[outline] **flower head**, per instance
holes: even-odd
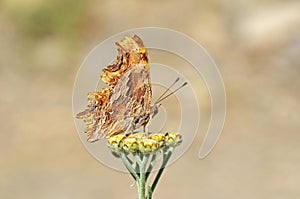
[[[155,133],[147,135],[146,133],[140,132],[136,133],[127,135],[123,134],[119,134],[114,136],[111,136],[108,140],[108,145],[114,153],[120,154],[123,150],[124,151],[128,153],[140,153],[144,154],[153,153],[159,150],[160,149],[168,147],[175,147],[179,145],[182,141],[182,137],[180,134],[173,132],[169,132],[165,134],[159,133]]]

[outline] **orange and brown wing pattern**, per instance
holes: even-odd
[[[88,141],[92,142],[104,137],[108,138],[108,137],[125,132],[128,133],[148,123],[151,106],[152,94],[151,90],[150,75],[147,51],[141,39],[136,34],[132,37],[126,37],[121,41],[116,43],[118,50],[118,55],[115,63],[106,67],[103,71],[101,78],[102,81],[111,87],[110,89],[106,88],[88,95],[88,105],[84,112],[78,113],[76,118],[83,119],[86,125],[85,131],[88,135]]]
[[[103,71],[101,78],[102,81],[113,88],[117,85],[125,73],[134,67],[138,64],[144,61],[147,65],[148,63],[148,57],[146,49],[141,39],[136,35],[135,34],[132,38],[126,36],[122,41],[118,42],[116,42],[116,44],[118,48],[118,55],[116,60],[114,64],[107,66]]]
[[[84,111],[77,114],[76,118],[84,120],[85,126],[84,132],[88,134],[88,141],[91,142],[96,141],[94,137],[95,137],[95,133],[99,127],[103,125],[107,119],[107,112],[108,108],[110,105],[109,100],[111,96],[112,92],[112,90],[108,88],[104,88],[97,92],[93,92],[88,94],[88,103],[87,107]]]
[[[150,79],[150,71],[148,63],[148,58],[147,51],[141,39],[136,34],[132,38],[128,37],[117,43],[119,55],[115,64],[110,66],[103,70],[102,79],[103,81],[113,87],[113,93],[110,99],[111,106],[110,113],[110,120],[107,120],[100,130],[106,137],[125,132],[128,133],[141,126],[147,122],[140,122],[139,118],[148,116],[150,112],[150,106],[152,98],[152,95]],[[113,68],[118,68],[117,71],[110,70]]]
[[[111,97],[111,120],[108,121],[102,126],[103,132],[106,132],[106,137],[125,132],[128,133],[144,125],[149,121],[141,120],[144,117],[148,117],[150,113],[152,95],[149,70],[148,66],[144,64],[139,64],[124,74],[124,75],[120,80],[121,84],[117,84]]]

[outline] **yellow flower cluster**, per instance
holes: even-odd
[[[182,142],[182,137],[180,134],[173,132],[169,132],[164,134],[160,133],[150,134],[148,135],[144,133],[136,133],[128,135],[121,134],[113,136],[108,139],[108,145],[116,155],[122,153],[120,152],[124,151],[128,153],[141,153],[146,154],[155,152],[160,149],[166,147],[174,147],[178,145]]]

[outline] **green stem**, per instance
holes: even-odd
[[[166,150],[164,150],[163,161],[161,166],[152,184],[151,189],[152,190],[148,190],[148,199],[151,199],[152,198],[152,194],[154,191],[163,172],[172,154],[174,150],[174,147],[171,147]]]
[[[142,157],[138,154],[136,153],[134,156],[136,162],[139,167],[142,163]]]
[[[153,169],[156,162],[157,154],[152,155],[150,164],[147,169],[147,165],[150,157],[150,154],[135,154],[134,157],[135,161],[133,161],[127,157],[126,153],[121,153],[121,157],[123,162],[125,166],[128,170],[137,183],[138,187],[138,191],[139,199],[152,199],[152,195],[165,168],[174,150],[174,147],[170,147],[163,149],[163,161],[161,166],[152,184],[152,186],[148,186],[147,189],[147,197],[146,194],[146,182]]]
[[[128,158],[124,152],[122,152],[121,155],[122,160],[127,169],[130,173],[133,178],[137,181],[139,177],[137,173],[133,167],[132,166],[131,162]]]
[[[147,180],[151,173],[156,163],[156,154],[155,152],[152,156],[151,161],[146,173],[146,180]]]
[[[138,185],[139,199],[146,199],[146,168],[149,157],[149,155],[143,155],[140,160],[140,156],[139,159],[140,161],[137,160],[138,164],[139,162],[140,173],[138,181]]]

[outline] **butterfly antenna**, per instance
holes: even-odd
[[[172,87],[179,81],[179,76],[168,88],[164,91],[156,101],[155,104],[159,101],[161,101],[161,98],[163,98],[165,94],[169,91],[172,92],[170,89]]]
[[[182,85],[173,91],[170,91],[172,92],[167,95],[163,97],[156,101],[156,103],[158,103],[162,101],[168,97],[176,92],[180,89],[187,85],[187,82],[184,82]]]

